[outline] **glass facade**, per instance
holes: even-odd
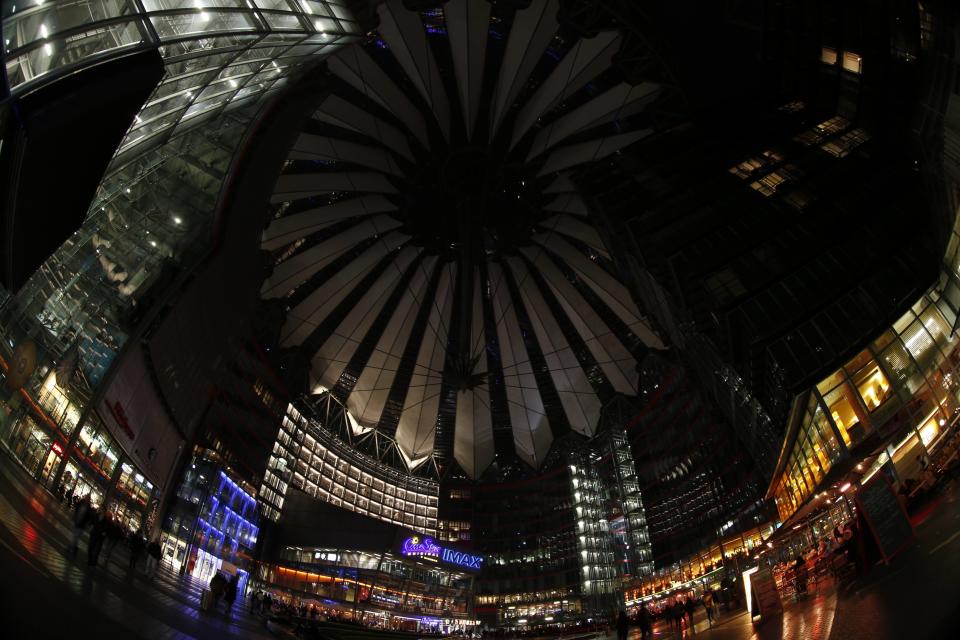
[[[317,422],[307,418],[291,404],[278,431],[259,494],[266,517],[276,520],[279,516],[287,489],[291,485],[311,496],[355,512],[400,525],[424,534],[436,535],[439,486],[436,482],[407,475],[363,455],[338,439]]]
[[[431,565],[386,551],[379,552],[315,547],[285,547],[276,566],[261,566],[260,580],[271,588],[283,590],[305,603],[333,605],[335,611],[348,611],[367,622],[374,622],[374,616],[386,614],[384,627],[400,628],[403,617],[412,615],[451,620],[454,625],[471,626],[477,623],[470,619],[473,576],[469,574]]]
[[[166,74],[133,123],[106,172],[81,228],[58,249],[14,296],[0,290],[0,362],[5,373],[18,350],[33,349],[27,379],[0,393],[0,438],[34,475],[50,486],[80,478],[96,497],[113,491],[113,484],[119,482],[121,449],[111,439],[88,403],[148,309],[182,269],[194,266],[207,250],[218,198],[235,155],[265,98],[316,64],[360,32],[347,10],[336,2],[304,0],[70,0],[59,2],[2,0],[3,46],[9,90],[14,97],[105,59],[142,49],[158,48],[164,60]],[[136,493],[124,477],[121,491]]]
[[[960,389],[956,383],[960,361],[959,341],[951,328],[957,313],[947,299],[933,290],[924,296],[886,331],[841,368],[819,382],[812,390],[795,439],[791,445],[782,474],[778,477],[773,493],[781,519],[786,520],[814,494],[835,464],[871,437],[894,440],[897,444],[885,455],[892,458],[901,477],[913,477],[920,473],[916,456],[934,449],[947,424],[955,419],[960,408]]]
[[[259,515],[258,506],[250,488],[238,483],[213,459],[200,450],[194,456],[177,490],[177,499],[165,518],[161,540],[164,560],[172,564],[175,568],[207,582],[225,563],[246,567],[246,559],[251,556],[259,535]],[[247,570],[239,570],[242,580],[238,587],[241,593],[248,575]]]

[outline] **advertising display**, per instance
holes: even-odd
[[[895,493],[886,473],[877,473],[871,480],[861,487],[855,498],[858,508],[863,515],[885,563],[889,563],[890,559],[913,543],[915,539],[913,527]]]
[[[483,556],[466,553],[437,545],[432,538],[414,535],[405,539],[401,548],[401,553],[406,556],[429,557],[434,558],[445,563],[469,569],[481,570],[483,562]]]
[[[167,473],[173,467],[179,446],[182,440],[158,394],[142,352],[139,348],[131,348],[123,355],[123,361],[97,407],[97,411],[112,436],[155,486],[162,491],[165,487]]]

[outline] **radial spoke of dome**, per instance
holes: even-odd
[[[378,430],[391,436],[395,434],[403,411],[409,383],[415,371],[416,365],[430,316],[434,313],[435,305],[421,303],[417,309],[415,320],[401,358],[401,363],[377,425]],[[445,273],[444,266],[438,263],[430,277],[425,297],[434,298],[437,294]]]
[[[580,197],[576,187],[570,178],[569,173],[562,173],[557,175],[555,179],[546,187],[542,190],[544,194],[555,194],[576,195]]]
[[[381,260],[370,268],[353,286],[352,290],[318,323],[301,345],[311,354],[313,362],[323,369],[316,373],[321,383],[328,388],[334,388],[345,367],[335,362],[336,356],[348,358],[353,355],[379,312],[390,297],[390,292],[403,277],[401,266],[407,266],[417,258],[418,250],[408,245],[400,249],[387,252]]]
[[[439,340],[423,340],[420,345],[415,368],[408,384],[404,406],[396,433],[398,442],[409,443],[408,450],[415,455],[421,453],[421,447],[429,441],[431,449],[444,460],[448,458],[449,452],[443,451],[443,444],[436,441],[440,400],[442,396],[445,376],[433,374],[432,371],[443,368],[448,360],[447,355],[447,343]],[[459,274],[447,270],[434,298],[442,301],[432,313],[441,317],[445,315],[450,316],[457,311],[456,294],[459,283]],[[415,401],[418,395],[430,394],[435,389],[435,401],[419,403]],[[415,388],[411,394],[411,385],[418,385],[422,383],[428,386],[422,390]],[[416,407],[415,411],[410,407]]]
[[[385,232],[399,227],[400,223],[383,215],[379,225],[371,219],[364,220],[359,224],[349,228],[316,246],[294,256],[277,266],[274,271],[264,282],[261,288],[261,296],[266,297],[281,297],[301,287],[319,272],[333,264],[352,249],[361,245],[368,245],[372,229],[379,228]]]
[[[472,138],[480,105],[491,9],[489,2],[473,0],[450,0],[444,7],[451,51],[468,140]]]
[[[522,107],[515,120],[511,145],[511,150],[544,113],[609,67],[613,57],[619,48],[621,37],[617,31],[603,32],[592,38],[578,41],[560,62],[526,104]]]
[[[502,269],[500,275],[497,281],[493,283],[492,292],[493,297],[497,295],[500,289],[501,282],[505,273]],[[503,308],[503,313],[496,318],[495,325],[498,329],[503,320],[504,316],[510,308],[510,304]],[[475,351],[479,345],[475,344],[471,349],[471,352]],[[555,230],[555,225],[559,223],[559,221],[554,221],[554,226],[551,231]],[[525,278],[520,281],[519,286],[523,286]]]
[[[547,211],[568,213],[579,216],[586,217],[589,213],[585,203],[580,195],[576,193],[563,193],[558,195],[549,202],[544,205],[544,210]]]
[[[302,344],[313,330],[306,326],[306,319],[325,318],[349,291],[353,283],[361,279],[377,262],[407,241],[410,237],[394,231],[389,233],[382,243],[362,243],[357,245],[356,251],[345,253],[341,260],[330,263],[326,268],[334,273],[318,272],[323,279],[312,286],[309,293],[288,312],[288,316],[281,333],[281,343],[285,346]]]
[[[313,116],[315,120],[328,123],[341,128],[354,131],[383,144],[401,156],[412,162],[414,158],[406,137],[400,130],[347,101],[335,94],[331,94],[323,102]]]
[[[310,209],[272,221],[262,235],[261,248],[269,251],[288,245],[332,223],[362,215],[370,215],[394,211],[398,208],[394,203],[379,194],[370,194],[341,201],[325,206]]]
[[[384,173],[396,176],[402,176],[403,172],[388,151],[380,147],[373,147],[332,137],[303,133],[298,139],[290,158],[312,160],[316,159],[340,161],[377,170]]]
[[[421,113],[362,47],[354,46],[345,49],[328,59],[328,68],[333,73],[362,93],[382,106],[404,123],[425,148],[429,148],[429,138],[425,121]]]
[[[443,83],[422,23],[417,13],[404,9],[401,0],[389,0],[378,7],[380,19],[379,34],[390,47],[391,52],[430,107],[446,140],[450,140],[450,107]]]
[[[596,228],[581,218],[574,217],[566,214],[558,214],[544,220],[543,224],[549,226],[553,232],[578,239],[605,256],[610,256]]]
[[[526,319],[521,320],[521,326],[528,325],[533,328],[532,335],[538,344],[527,353],[539,353],[533,365],[535,371],[545,368],[549,376],[538,376],[538,384],[543,380],[551,380],[556,395],[570,428],[587,436],[593,435],[599,418],[601,403],[587,377],[587,372],[580,366],[571,347],[558,323],[560,319],[555,316],[536,286],[536,275],[531,275],[532,283],[518,291]],[[527,266],[519,259],[510,259],[510,266],[516,272],[527,272]],[[562,367],[565,360],[575,366],[568,368]],[[582,350],[586,352],[586,345],[581,345]],[[545,350],[552,350],[552,354],[548,354]]]
[[[318,195],[336,192],[365,192],[394,194],[398,191],[380,172],[344,171],[310,174],[287,174],[279,176],[270,203],[300,200]]]
[[[491,139],[496,134],[503,119],[523,87],[554,36],[559,26],[556,18],[559,8],[559,0],[533,0],[529,8],[516,11],[508,40],[497,83],[494,89],[491,130]]]
[[[609,136],[596,140],[589,141],[558,148],[550,153],[537,175],[542,176],[604,158],[611,154],[652,134],[653,130],[647,129]]]
[[[547,334],[552,336],[559,332],[564,339],[587,381],[595,394],[603,402],[611,401],[615,393],[614,388],[596,360],[576,326],[536,265],[531,262],[525,255],[521,254],[532,277],[538,293],[549,310],[549,314],[544,314],[547,322],[552,322],[557,326],[548,328]],[[544,357],[550,356],[545,352]]]
[[[407,269],[405,276],[406,287],[398,287],[390,304],[378,318],[371,331],[382,331],[373,349],[366,342],[366,349],[358,352],[339,383],[346,391],[357,385],[361,387],[388,384],[392,387],[395,379],[401,372],[403,354],[415,325],[418,314],[423,307],[409,292],[425,293],[430,284],[430,279],[423,269],[414,266]],[[355,414],[373,424],[378,423],[390,392],[359,392],[344,393]],[[427,256],[421,251],[418,258],[430,265],[429,271],[434,273],[437,260],[436,256]]]
[[[516,373],[516,386],[522,388],[530,387],[532,382],[538,389],[538,399],[549,418],[549,424],[553,437],[564,436],[570,429],[569,421],[553,379],[547,370],[541,347],[527,309],[523,302],[521,289],[510,265],[503,262],[500,266],[504,273],[504,280],[506,284],[506,294],[511,302],[509,313],[513,317],[499,328],[511,339],[513,358],[519,361],[524,353],[530,361],[529,365],[521,366]],[[504,372],[507,376],[509,368],[505,362]]]
[[[527,156],[528,161],[538,156],[565,139],[576,134],[608,122],[617,121],[640,112],[652,101],[659,91],[659,85],[648,82],[633,86],[623,82],[619,84],[543,127],[536,135]]]
[[[506,458],[514,455],[513,430],[508,406],[502,366],[502,358],[495,318],[494,292],[487,286],[479,288],[483,320],[484,343],[487,368],[487,386],[489,393],[492,430],[493,430],[495,455]],[[477,265],[482,283],[489,283],[491,276],[488,263],[484,261]]]

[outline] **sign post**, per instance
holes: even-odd
[[[911,545],[916,539],[912,523],[896,495],[886,473],[876,473],[872,479],[860,488],[855,497],[856,504],[862,514],[876,543],[884,563],[888,564],[893,557]]]

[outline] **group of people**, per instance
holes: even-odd
[[[821,539],[818,544],[810,547],[805,554],[798,554],[792,562],[794,591],[798,596],[806,594],[808,588],[810,569],[823,562],[833,563],[836,558],[843,556],[849,551],[854,541],[854,531],[850,524],[834,527],[831,534]]]
[[[69,553],[72,558],[76,558],[83,533],[89,529],[90,533],[87,548],[87,566],[94,567],[99,564],[101,555],[104,559],[104,564],[108,563],[120,541],[125,539],[129,545],[130,553],[128,566],[131,571],[135,569],[141,557],[146,555],[145,572],[150,578],[155,575],[161,556],[161,549],[157,537],[148,543],[141,533],[127,530],[115,516],[106,510],[94,507],[88,493],[74,501],[72,496],[67,503],[73,505],[73,529]]]
[[[212,601],[210,608],[215,609],[222,597],[226,604],[225,608],[227,613],[229,613],[237,596],[238,586],[240,577],[239,574],[233,574],[229,579],[224,576],[222,572],[217,571],[211,579],[209,585]]]
[[[633,623],[640,628],[642,638],[652,637],[654,618],[658,617],[666,621],[671,630],[675,629],[682,632],[684,628],[691,629],[694,624],[694,616],[699,606],[704,608],[708,621],[712,627],[714,621],[718,616],[717,599],[712,590],[707,590],[699,597],[690,596],[686,598],[677,596],[672,603],[665,603],[658,611],[656,616],[645,606],[640,606],[633,621],[628,618],[626,612],[621,610],[616,620],[616,626],[618,638],[627,638],[627,628]]]

